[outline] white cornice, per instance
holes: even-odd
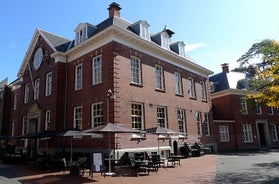
[[[234,123],[236,121],[234,120],[213,120],[214,123]]]
[[[247,95],[248,93],[248,91],[247,90],[233,89],[226,89],[228,90],[218,91],[220,92],[211,93],[211,98],[213,99],[225,96],[232,95],[241,95],[239,96]]]
[[[73,48],[66,53],[69,57],[69,62],[82,56],[87,53],[104,45],[113,41],[120,43],[134,49],[165,61],[179,67],[204,77],[208,77],[208,75],[213,74],[213,72],[199,65],[194,62],[189,58],[184,58],[173,52],[165,49],[155,43],[151,41],[146,40],[140,37],[134,33],[130,31],[113,25],[99,33],[93,36],[84,42]]]

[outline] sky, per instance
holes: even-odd
[[[113,2],[120,4],[121,10],[121,17],[132,23],[142,20],[146,20],[150,25],[150,33],[155,34],[163,30],[165,25],[175,33],[172,38],[172,42],[183,41],[186,45],[186,51],[187,55],[200,65],[214,72],[215,74],[221,72],[220,64],[229,63],[230,70],[238,66],[237,59],[249,49],[253,43],[259,42],[265,39],[274,39],[279,41],[279,13],[278,9],[279,5],[279,0],[143,0],[139,1],[131,0],[24,0],[2,0],[0,3],[1,42],[0,47],[0,81],[8,77],[8,84],[15,80],[21,64],[30,44],[37,27],[54,34],[73,40],[75,36],[74,31],[78,24],[85,22],[95,25],[108,18],[108,6]]]

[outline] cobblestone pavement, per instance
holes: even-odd
[[[159,172],[150,172],[149,175],[134,176],[122,176],[110,177],[108,176],[104,177],[99,173],[94,173],[93,178],[89,177],[87,173],[85,176],[69,176],[67,172],[43,173],[23,165],[8,165],[0,164],[0,184],[17,184],[21,183],[26,184],[81,184],[98,183],[102,184],[106,183],[123,184],[146,184],[144,183],[153,184],[180,184],[184,183],[191,184],[207,184],[214,183],[216,171],[217,155],[206,155],[201,157],[196,157],[184,159],[181,160],[181,165],[174,168],[159,168]]]

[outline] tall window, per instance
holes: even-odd
[[[177,72],[174,73],[175,79],[175,93],[179,95],[182,95],[183,94],[182,89],[182,83],[181,74]]]
[[[29,102],[29,98],[30,88],[30,86],[28,82],[25,86],[24,95],[24,102],[25,104]]]
[[[194,79],[192,78],[188,78],[188,89],[189,97],[192,98],[196,98],[196,95],[194,83]]]
[[[258,102],[256,105],[256,114],[260,115],[261,113],[262,115],[262,109],[260,104]]]
[[[229,142],[230,140],[229,131],[228,126],[222,125],[224,126],[219,126],[219,132],[220,138],[220,142]]]
[[[201,116],[201,112],[196,112],[196,120],[197,130],[198,136],[202,136],[202,123],[201,125],[202,121]]]
[[[16,122],[14,121],[13,120],[12,125],[11,129],[12,127],[11,136],[14,137],[15,136],[16,126]]]
[[[81,43],[85,40],[86,40],[87,36],[87,30],[85,25],[83,28],[76,32],[76,36],[75,45],[77,45]]]
[[[141,85],[142,84],[141,73],[141,68],[140,59],[135,57],[131,57],[131,81],[132,83]]]
[[[179,132],[185,133],[187,132],[186,128],[185,119],[185,110],[181,109],[177,109],[177,118],[179,130]]]
[[[179,54],[180,56],[185,57],[186,56],[185,49],[185,44],[182,42],[181,42],[178,44],[179,48]]]
[[[48,110],[45,112],[45,130],[50,130],[50,112],[52,111]]]
[[[278,137],[277,132],[276,124],[273,123],[271,126],[272,134],[272,138],[273,142],[277,142],[278,141]]]
[[[166,109],[167,108],[163,107],[159,106],[161,107],[157,107],[157,125],[163,128],[166,128]]]
[[[274,108],[272,107],[268,107],[268,114],[270,115],[274,115]]]
[[[210,129],[209,114],[207,113],[204,114],[204,119],[205,133],[206,136],[210,136]]]
[[[207,92],[205,82],[202,81],[200,82],[201,88],[202,101],[207,101]]]
[[[243,129],[243,139],[244,143],[249,143],[253,142],[253,139],[252,128],[251,124],[244,124],[242,125]]]
[[[242,98],[241,101],[241,113],[244,114],[248,114],[247,103],[245,98]]]
[[[75,69],[75,90],[83,89],[82,88],[82,64],[80,64],[76,66]]]
[[[39,91],[40,83],[40,79],[39,78],[35,80],[34,87],[34,100],[40,99],[39,98]]]
[[[103,102],[99,102],[97,103],[93,103],[91,106],[91,113],[92,117],[91,119],[92,123],[91,121],[91,126],[92,128],[103,125],[104,123],[103,105]]]
[[[150,40],[150,37],[149,26],[147,22],[142,22],[140,25],[140,30],[141,28],[140,32],[140,36],[145,39]]]
[[[46,83],[45,92],[45,96],[50,96],[52,93],[52,72],[48,72],[50,73],[47,73],[46,78]]]
[[[132,103],[131,106],[131,110],[132,124],[132,128],[135,129],[142,130],[143,128],[143,121],[144,117],[142,116],[144,116],[143,111],[143,104],[139,103]]]
[[[18,94],[15,94],[14,97],[13,110],[16,110],[17,106],[17,100]]]
[[[25,135],[27,132],[27,119],[25,115],[22,120],[22,135]]]
[[[92,82],[93,80],[93,85],[98,84],[102,82],[102,57],[100,56],[96,56],[98,57],[94,57],[92,61],[93,74],[92,75],[93,79]]]
[[[82,108],[81,106],[79,107],[75,107],[74,110],[74,118],[73,127],[78,129],[82,130]]]
[[[156,89],[163,90],[164,90],[164,81],[163,68],[161,66],[157,65],[155,65],[155,69],[156,81]]]

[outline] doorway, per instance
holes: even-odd
[[[174,155],[177,155],[178,153],[178,144],[176,140],[174,141],[173,142],[173,147]]]
[[[257,128],[258,140],[259,146],[260,148],[264,148],[269,146],[269,141],[268,141],[269,139],[267,123],[266,121],[258,121],[256,122]]]
[[[31,138],[27,140],[27,156],[32,157],[32,158],[36,156],[37,152],[37,139],[35,138]],[[34,118],[36,119],[30,119],[29,122],[28,133],[34,133],[38,132],[38,118]]]

